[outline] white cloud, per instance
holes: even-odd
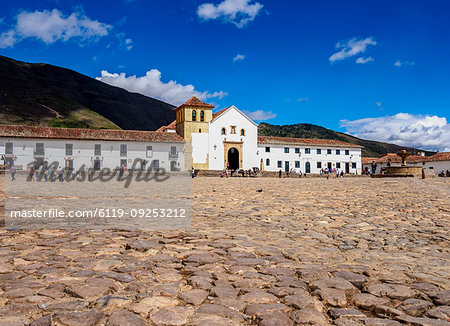
[[[227,23],[232,23],[239,28],[245,27],[249,22],[253,21],[258,14],[263,9],[263,5],[257,2],[251,4],[252,0],[224,0],[216,5],[212,3],[205,3],[200,5],[197,10],[197,13],[200,18],[205,21],[219,19]]]
[[[299,102],[309,101],[309,98],[305,97],[304,98],[300,98],[296,100]]]
[[[364,57],[360,57],[358,58],[357,58],[355,62],[358,64],[364,64],[369,62],[373,62],[375,60],[371,57],[363,58]]]
[[[238,54],[233,58],[233,62],[239,61],[243,61],[246,57],[246,55]]]
[[[382,105],[382,103],[378,101],[377,103],[376,101],[376,105],[379,107],[383,106]]]
[[[31,12],[24,11],[18,14],[16,25],[10,30],[5,32],[0,35],[0,48],[13,47],[15,43],[27,38],[35,38],[49,44],[53,43],[59,40],[66,41],[75,37],[81,38],[81,40],[94,40],[107,35],[112,26],[89,18],[82,11],[74,12],[69,16],[65,16],[56,8],[51,11],[46,10]]]
[[[351,57],[360,53],[364,53],[369,45],[375,45],[377,44],[373,37],[369,37],[367,38],[358,40],[357,38],[353,38],[346,42],[342,43],[338,42],[335,47],[342,50],[335,53],[329,57],[329,61],[332,62],[339,61]]]
[[[403,66],[404,65],[412,66],[416,64],[412,61],[403,61],[397,60],[394,64],[394,66],[399,67]]]
[[[403,146],[409,146],[429,150],[450,151],[450,125],[445,117],[432,116],[428,115],[416,115],[405,113],[399,113],[395,115],[376,118],[367,118],[353,121],[345,120],[341,120],[341,127],[346,128],[346,132],[361,138],[385,142],[394,143]]]
[[[271,111],[266,111],[260,110],[252,111],[244,110],[243,113],[247,115],[250,119],[257,121],[260,121],[272,119],[276,117],[277,115]]]
[[[161,80],[161,73],[158,69],[153,69],[146,72],[146,75],[139,77],[135,75],[127,77],[125,73],[110,73],[105,70],[101,71],[101,77],[96,77],[96,79],[111,85],[123,88],[131,92],[140,93],[147,96],[156,98],[174,105],[179,105],[183,103],[192,96],[196,96],[201,99],[204,100],[211,98],[218,98],[220,99],[229,94],[223,91],[211,93],[207,91],[202,92],[195,90],[194,85],[183,85],[171,80],[165,83]]]

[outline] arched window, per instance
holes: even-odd
[[[204,112],[205,111],[201,110],[200,115],[200,121],[204,121]]]
[[[196,110],[193,110],[192,113],[192,121],[196,121]]]
[[[270,160],[268,157],[266,160],[266,166],[269,166],[270,164]]]
[[[240,134],[241,136],[245,136],[245,130],[243,129],[241,129]]]
[[[221,130],[221,135],[226,135],[226,130],[227,129],[223,128]]]

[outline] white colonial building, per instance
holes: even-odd
[[[186,169],[221,170],[228,168],[233,170],[257,168],[268,171],[294,171],[306,173],[318,173],[323,169],[338,169],[347,173],[357,174],[361,173],[361,146],[333,140],[274,137],[258,136],[258,125],[233,105],[216,113],[211,112],[214,106],[203,102],[195,97],[193,97],[176,109],[176,120],[169,125],[161,127],[158,131],[168,133],[178,133],[186,142]]]
[[[166,133],[147,131],[133,131],[97,129],[73,129],[7,125],[0,125],[0,153],[3,159],[3,163],[8,166],[14,164],[17,169],[26,169],[32,163],[42,164],[46,162],[50,164],[57,162],[59,167],[78,170],[83,166],[87,169],[99,170],[103,168],[115,169],[121,166],[132,168],[135,161],[135,168],[148,167],[152,164],[155,169],[163,168],[167,171],[178,171],[184,169],[184,140],[175,133]]]

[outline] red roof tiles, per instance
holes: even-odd
[[[210,104],[208,104],[202,101],[196,97],[194,96],[192,96],[189,100],[178,107],[174,109],[176,110],[185,106],[199,107],[214,108],[214,106]]]
[[[362,146],[335,140],[319,139],[298,138],[278,137],[262,136],[258,136],[258,143],[263,144],[289,144],[308,145],[313,146],[315,145],[320,146],[324,146],[329,145],[327,146],[342,147],[350,147],[361,148]]]
[[[162,126],[158,129],[155,131],[160,132],[166,132],[168,130],[176,130],[176,120],[173,121],[173,122],[166,126]]]
[[[232,106],[228,107],[217,112],[212,114],[213,119],[214,119],[219,116],[223,113],[228,109]]]
[[[33,126],[5,125],[0,125],[0,137],[34,138],[57,139],[97,140],[122,141],[143,141],[166,142],[184,142],[184,139],[175,133],[166,133],[154,131],[119,130],[103,129],[86,129],[64,128],[57,128]]]
[[[429,162],[440,161],[450,161],[450,152],[443,152],[441,153],[437,153],[431,156],[412,155],[407,157],[406,160],[407,163]],[[400,157],[395,153],[390,153],[382,155],[381,157],[368,157],[362,158],[362,164],[370,164],[373,162],[378,163],[376,164],[386,163],[389,161],[393,163],[401,163],[402,161]]]

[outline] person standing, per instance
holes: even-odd
[[[16,168],[13,164],[10,169],[11,175],[12,182],[13,181],[17,180],[15,178],[16,171]]]
[[[282,170],[280,169],[278,173],[279,178],[282,178]]]

